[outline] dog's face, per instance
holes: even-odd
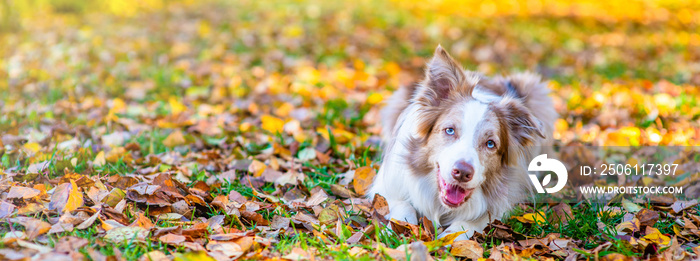
[[[499,184],[506,180],[504,168],[511,164],[523,152],[523,147],[531,143],[537,135],[542,136],[541,123],[532,115],[515,94],[493,94],[483,91],[477,75],[467,75],[442,48],[438,47],[435,56],[428,65],[426,77],[413,100],[420,105],[419,114],[418,133],[420,137],[408,143],[410,153],[407,159],[415,175],[434,175],[440,203],[449,208],[456,208],[467,202],[475,190],[494,190],[494,184]]]

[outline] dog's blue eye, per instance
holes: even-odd
[[[454,135],[455,134],[455,130],[452,128],[448,128],[445,130],[446,134],[450,135]]]
[[[495,142],[491,140],[488,140],[486,143],[487,148],[491,148],[490,149],[495,147]]]

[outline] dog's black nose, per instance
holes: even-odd
[[[460,160],[455,164],[453,169],[452,171],[452,175],[455,180],[459,182],[468,182],[473,178],[474,174],[474,169],[472,165],[464,161]]]

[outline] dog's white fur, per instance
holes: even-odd
[[[510,210],[515,203],[527,195],[529,183],[524,159],[534,156],[533,148],[550,144],[556,115],[551,100],[547,95],[549,91],[538,75],[527,73],[516,74],[508,77],[488,78],[479,74],[461,69],[439,45],[434,57],[428,64],[426,71],[426,81],[412,88],[402,88],[391,97],[382,113],[383,120],[384,155],[381,167],[368,196],[379,194],[386,198],[390,208],[390,218],[417,224],[419,216],[425,216],[436,224],[447,227],[439,237],[466,229],[460,239],[466,239],[476,232],[481,232],[492,219],[500,218]],[[506,154],[498,157],[510,158],[509,163],[494,167],[492,152],[480,148],[485,129],[496,122],[507,120],[517,122],[524,119],[494,119],[493,108],[509,108],[511,104],[526,108],[524,114],[511,114],[530,119],[531,126],[512,126],[526,133],[513,139],[526,144],[513,144],[512,139],[500,145]],[[449,184],[458,184],[447,169],[459,160],[465,160],[474,166],[474,177],[469,181],[458,185],[465,189],[473,189],[464,203],[456,207],[450,207],[441,201],[441,190],[438,184],[437,175]],[[428,110],[441,120],[432,120],[433,125],[451,121],[443,118],[457,116],[459,138],[449,142],[423,146],[434,146],[422,160],[410,156],[425,148],[416,147],[416,142],[427,135],[442,135],[441,126],[430,126],[430,132],[420,131]],[[425,164],[428,173],[424,173],[410,164]],[[504,126],[490,126],[497,130],[505,128]],[[510,93],[508,88],[515,89],[517,95]],[[448,106],[440,101],[451,99]],[[406,162],[410,159],[427,162]],[[495,133],[492,139],[500,141]],[[493,169],[499,169],[498,173],[494,174]]]

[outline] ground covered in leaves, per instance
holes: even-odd
[[[559,117],[555,135],[558,145],[581,144],[613,146],[662,145],[697,146],[700,140],[698,96],[700,81],[700,7],[681,2],[573,1],[542,0],[519,4],[513,1],[409,3],[394,1],[351,1],[344,3],[285,1],[148,1],[3,1],[16,13],[5,13],[0,58],[0,260],[66,260],[86,258],[94,260],[209,260],[281,258],[294,260],[323,259],[431,258],[440,259],[592,259],[621,260],[633,258],[690,259],[699,257],[700,216],[696,200],[665,198],[654,201],[595,204],[584,199],[572,204],[520,204],[512,214],[466,241],[434,238],[442,230],[424,219],[419,226],[382,218],[389,210],[382,198],[367,201],[362,196],[380,165],[379,108],[395,88],[420,80],[425,62],[439,42],[469,69],[492,75],[530,69],[549,79]],[[685,173],[681,180],[697,180],[697,173]],[[684,187],[697,189],[698,183],[684,182]]]

